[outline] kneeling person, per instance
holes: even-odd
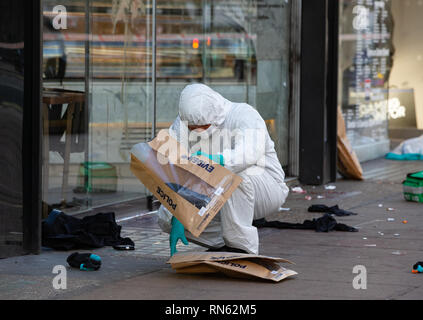
[[[176,243],[180,238],[184,244],[188,244],[187,238],[195,243],[209,248],[209,251],[228,251],[258,254],[259,248],[258,230],[252,224],[254,220],[263,218],[277,211],[284,203],[288,194],[289,190],[284,181],[285,175],[276,153],[273,142],[270,137],[263,119],[253,107],[247,104],[231,102],[204,84],[194,84],[186,86],[181,94],[179,104],[179,114],[169,129],[169,133],[190,151],[194,144],[186,137],[193,130],[201,136],[200,144],[201,150],[196,153],[208,156],[214,161],[222,165],[242,178],[242,182],[227,201],[219,212],[199,237],[195,237],[184,229],[183,225],[162,205],[159,209],[159,224],[162,229],[170,234],[171,256],[176,252]],[[236,135],[227,145],[221,144],[220,136],[224,137],[227,133]]]

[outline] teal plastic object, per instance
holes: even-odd
[[[196,156],[200,155],[208,158],[222,166],[224,166],[224,159],[223,155],[210,155],[206,153],[200,151],[196,151],[198,152],[191,154]]]
[[[171,221],[172,229],[171,229],[169,241],[170,241],[170,246],[171,256],[172,256],[177,252],[176,247],[178,241],[181,240],[185,245],[189,244],[185,236],[185,231],[184,227],[181,222],[174,217],[172,217]]]
[[[391,153],[386,154],[385,158],[389,160],[406,161],[410,161],[423,160],[423,155],[421,154],[414,153],[404,154],[398,154],[390,152]]]
[[[97,269],[87,267],[83,264],[80,265],[80,270],[85,271],[94,271]],[[91,254],[89,258],[89,259],[100,262],[101,264],[101,260],[100,256],[93,254]]]

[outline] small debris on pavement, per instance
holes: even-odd
[[[280,212],[283,211],[290,211],[291,209],[290,208],[286,208],[280,207],[278,211]]]
[[[319,195],[318,194],[317,199],[322,199],[326,197],[320,195]]]
[[[394,235],[394,236],[399,237],[401,235],[397,233],[395,234]]]
[[[418,262],[413,266],[412,273],[423,273],[423,262],[419,262],[421,261]]]
[[[383,236],[384,234],[385,233],[379,232],[378,233]]]
[[[336,186],[332,185],[329,185],[325,186],[325,189],[328,190],[335,190],[336,188]]]
[[[305,196],[305,199],[309,201],[313,199],[312,198],[311,196]]]
[[[376,244],[367,244],[364,246],[369,247],[376,247]]]
[[[403,220],[402,222],[403,224],[407,224],[409,222],[407,220]]]
[[[383,204],[378,204],[378,207],[383,207]]]
[[[307,192],[300,187],[294,187],[290,189],[293,190],[291,191],[295,193],[299,193],[303,194]]]
[[[357,215],[357,213],[352,212],[339,208],[339,206],[337,205],[330,207],[327,206],[323,204],[317,204],[310,206],[308,209],[309,212],[325,212],[338,216],[342,216]]]
[[[395,211],[395,209],[393,208],[388,208],[385,210],[390,211]]]
[[[367,237],[363,237],[363,240],[367,240]]]
[[[388,218],[387,220],[388,222],[392,222],[396,220],[393,218]]]
[[[403,255],[406,253],[399,251],[395,251],[391,253],[394,255]]]

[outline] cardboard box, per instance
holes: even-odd
[[[246,254],[225,252],[186,252],[184,253],[177,253],[171,257],[168,262],[177,273],[192,274],[222,273],[228,276],[238,278],[261,279],[277,282],[297,274],[297,272],[281,267],[280,263],[293,263],[284,259],[250,254]]]
[[[346,132],[345,122],[343,117],[342,112],[340,107],[338,107],[337,118],[337,152],[338,150],[337,165],[338,171],[345,177],[359,180],[363,180],[363,171],[360,163],[347,137]]]
[[[155,139],[147,143],[141,143],[134,146],[131,151],[131,171],[176,218],[196,237],[200,235],[242,181],[240,177],[206,157],[200,156],[191,156],[181,144],[170,136],[167,130],[161,130]]]

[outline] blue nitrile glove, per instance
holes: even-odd
[[[177,252],[176,247],[176,245],[179,239],[186,245],[188,245],[189,244],[185,236],[185,231],[184,227],[181,222],[174,217],[172,217],[171,222],[172,228],[170,234],[170,239],[169,237],[170,244],[171,256],[173,256],[173,254]]]
[[[196,156],[201,155],[207,157],[213,161],[221,165],[222,166],[224,166],[224,159],[223,155],[217,154],[219,155],[210,155],[206,153],[200,151],[196,151],[198,152],[191,154]]]
[[[413,268],[412,272],[415,273],[423,273],[423,262],[420,261],[416,263],[413,267]]]
[[[89,253],[82,253],[76,252],[67,257],[67,261],[71,267],[78,268],[83,271],[93,271],[98,270],[101,266],[101,258],[97,255]]]

